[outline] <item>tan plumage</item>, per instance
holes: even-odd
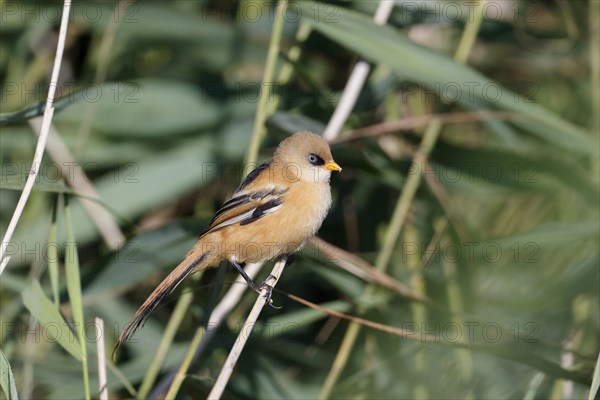
[[[245,178],[229,201],[224,204],[181,263],[155,289],[128,323],[118,339],[115,349],[141,326],[162,300],[169,293],[190,273],[217,266],[222,260],[228,260],[238,267],[240,263],[265,261],[292,254],[299,250],[319,229],[331,205],[331,196],[329,182],[331,171],[342,171],[333,160],[329,146],[320,136],[307,132],[298,132],[282,141],[274,153],[273,160],[258,167]]]

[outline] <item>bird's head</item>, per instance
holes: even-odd
[[[283,172],[284,178],[288,178],[292,180],[300,180],[308,182],[329,182],[332,171],[341,171],[342,169],[333,159],[330,148],[327,142],[321,137],[312,133],[304,131],[295,133],[281,142],[274,154],[274,162],[283,165]]]

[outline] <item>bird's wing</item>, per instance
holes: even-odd
[[[270,162],[265,162],[257,167],[248,174],[240,184],[237,189],[236,188],[235,194],[242,191],[259,177],[263,171],[270,167]]]
[[[286,189],[271,186],[259,191],[241,193],[224,203],[217,212],[204,232],[200,235],[201,237],[205,235],[235,224],[245,225],[254,222],[267,215],[275,212],[280,209]]]

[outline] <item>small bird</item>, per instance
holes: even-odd
[[[244,271],[241,264],[249,262],[260,262],[283,257],[289,260],[319,229],[331,206],[330,176],[332,171],[342,171],[341,167],[334,161],[328,143],[319,136],[305,131],[295,133],[281,142],[275,151],[272,160],[259,166],[247,175],[233,194],[232,198],[223,204],[181,263],[168,275],[150,295],[127,324],[120,335],[113,352],[140,327],[157,307],[162,299],[172,291],[191,273],[218,266],[222,260],[227,260],[233,264],[255,292],[259,293],[263,285],[256,286]]]

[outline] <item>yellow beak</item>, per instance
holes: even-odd
[[[324,168],[328,170],[340,172],[342,171],[342,169],[336,162],[332,161],[323,165]]]

